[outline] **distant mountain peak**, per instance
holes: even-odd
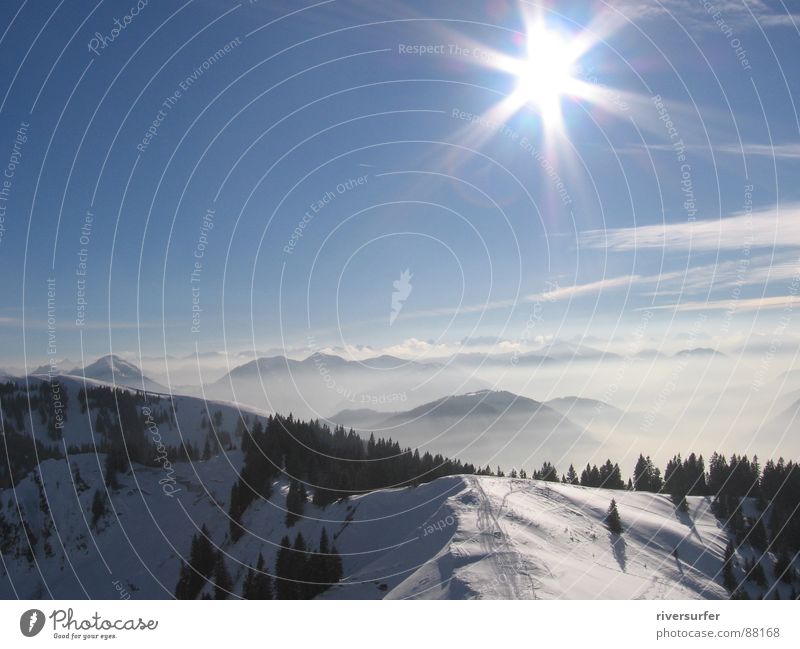
[[[136,365],[115,354],[108,354],[81,368],[76,368],[68,372],[69,374],[116,385],[155,392],[168,392],[167,388],[154,381],[142,373],[141,369]]]
[[[708,347],[696,347],[680,350],[674,354],[675,357],[694,356],[716,356],[725,357],[725,354],[715,349]]]

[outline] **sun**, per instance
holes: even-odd
[[[539,128],[548,147],[569,135],[565,117],[577,113],[568,110],[562,115],[562,109],[570,105],[590,110],[599,109],[618,113],[619,100],[611,97],[628,97],[633,101],[636,97],[599,83],[595,75],[588,76],[585,71],[597,69],[593,63],[593,51],[619,28],[621,24],[614,15],[605,14],[595,17],[591,24],[582,28],[547,18],[540,11],[524,16],[525,30],[513,36],[512,54],[505,50],[485,50],[490,54],[482,58],[480,64],[494,71],[502,72],[510,83],[501,100],[492,105],[483,115],[492,123],[504,124],[518,113],[523,113],[523,123]],[[483,51],[486,47],[476,44]]]
[[[514,73],[517,77],[514,95],[517,103],[533,105],[541,114],[544,121],[552,123],[560,120],[562,97],[572,93],[576,85],[575,71],[577,55],[569,40],[563,37],[557,32],[538,25],[529,31],[527,37],[527,57],[516,61]]]

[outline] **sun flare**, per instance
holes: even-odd
[[[531,104],[540,112],[544,121],[551,123],[560,121],[560,109],[562,97],[571,94],[575,86],[575,70],[577,57],[569,42],[558,33],[543,27],[538,27],[528,32],[527,57],[516,62],[515,72],[517,79],[515,93],[517,102],[521,104]]]

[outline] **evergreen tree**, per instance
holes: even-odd
[[[203,524],[200,534],[192,537],[188,563],[182,563],[179,579],[176,588],[175,594],[177,599],[195,599],[214,572],[217,564],[217,554],[210,540],[210,535],[207,529]]]
[[[788,584],[792,583],[793,574],[793,570],[790,557],[789,557],[788,553],[783,552],[777,555],[774,568],[774,572],[777,579],[782,582]]]
[[[263,600],[272,599],[273,595],[272,582],[271,577],[265,571],[265,563],[260,552],[258,558],[256,565],[255,577],[253,579],[252,596],[248,599],[259,599]]]
[[[566,483],[569,484],[575,485],[579,483],[579,479],[573,465],[571,463],[566,475]]]
[[[738,589],[738,583],[734,573],[734,549],[733,545],[730,541],[725,549],[724,560],[722,571],[723,586],[732,594]]]
[[[297,586],[291,576],[292,572],[293,554],[291,548],[290,541],[288,536],[284,536],[281,540],[279,548],[276,557],[275,571],[276,583],[276,599],[297,599]]]
[[[633,488],[638,491],[657,492],[662,488],[662,482],[660,472],[655,466],[649,456],[645,457],[641,453],[634,468],[633,481]]]
[[[217,550],[213,573],[214,589],[214,599],[220,600],[227,599],[233,587],[233,584],[225,563],[223,553]]]
[[[75,487],[78,493],[82,493],[90,488],[81,475],[79,467],[76,467],[73,477]]]
[[[605,522],[608,528],[612,533],[619,534],[623,533],[623,528],[615,499],[612,499],[605,518]]]
[[[124,452],[121,448],[115,447],[107,452],[105,463],[105,483],[108,488],[115,490],[120,488],[120,484],[118,479],[118,475],[120,471],[124,470],[125,464]]]
[[[549,462],[545,461],[542,466],[541,470],[534,473],[534,478],[537,479],[550,482],[559,482],[558,474],[556,467]]]
[[[604,488],[621,490],[625,488],[625,484],[621,476],[621,472],[618,465],[613,463],[608,459],[599,470],[599,480],[597,486],[600,486]]]
[[[98,489],[94,493],[91,507],[92,519],[91,523],[93,527],[96,527],[98,523],[107,513],[107,498],[104,492]]]
[[[330,571],[330,578],[332,583],[335,583],[339,581],[343,578],[343,567],[342,560],[334,543],[331,548]]]
[[[291,479],[286,499],[286,516],[285,523],[287,527],[292,527],[296,521],[302,517],[307,499],[307,494],[304,486],[299,480]]]
[[[306,599],[313,596],[313,588],[310,588],[308,584],[302,582],[307,582],[307,573],[309,556],[308,553],[308,548],[302,533],[298,532],[292,548],[290,576],[296,583],[296,591],[298,599]]]

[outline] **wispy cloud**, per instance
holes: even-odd
[[[585,231],[579,236],[579,246],[590,249],[604,249],[612,251],[630,251],[646,249],[661,249],[671,252],[685,252],[689,251],[704,252],[786,248],[791,247],[800,247],[800,206],[794,204],[786,207],[775,206],[766,210],[719,219],[647,225],[613,229]]]
[[[698,31],[719,31],[722,26],[740,30],[757,28],[759,24],[764,27],[780,27],[795,26],[800,20],[800,16],[785,12],[778,12],[762,0],[717,0],[706,3],[695,0],[660,0],[656,2],[641,0],[620,0],[613,6],[631,20],[646,20],[670,16],[686,27]]]
[[[794,309],[800,300],[797,295],[785,295],[783,296],[775,296],[740,299],[733,303],[729,300],[689,301],[674,304],[660,305],[648,308],[652,310],[697,311],[721,310],[726,311],[732,308],[740,312],[782,309]]]
[[[787,160],[800,159],[800,142],[785,142],[776,144],[762,143],[731,143],[706,145],[694,144],[685,144],[685,148],[691,151],[711,153],[711,152],[736,156],[763,157]],[[661,151],[674,154],[674,147],[669,144],[651,144],[643,145],[627,146],[623,151],[630,152],[646,149],[653,151]]]
[[[561,287],[548,291],[527,296],[525,300],[529,302],[542,301],[553,302],[591,294],[597,294],[606,290],[628,287],[645,279],[637,275],[624,275],[610,278],[605,278],[592,282]]]
[[[798,28],[800,25],[800,14],[781,14],[763,15],[758,18],[759,22],[764,26],[769,27],[789,27]]]

